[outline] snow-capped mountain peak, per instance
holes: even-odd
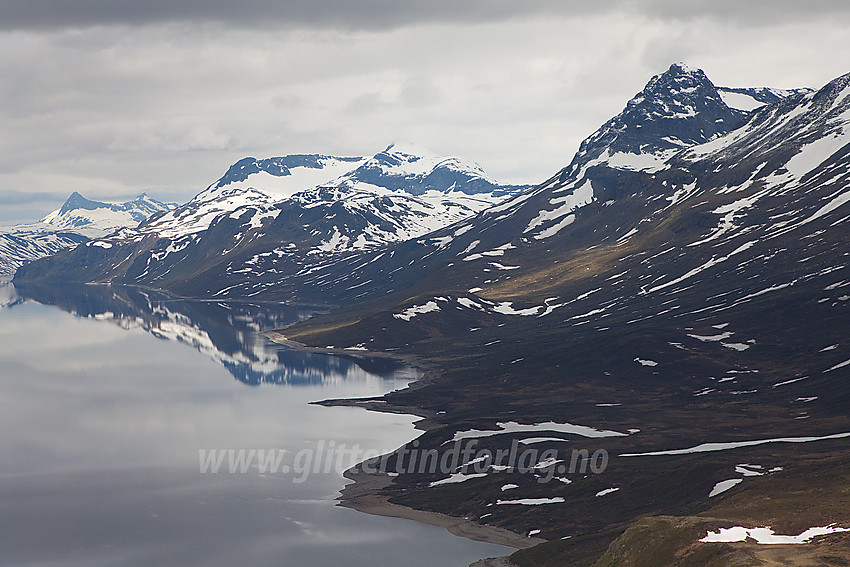
[[[250,208],[251,228],[259,228],[267,218],[275,218],[290,205],[312,209],[338,204],[350,213],[378,217],[396,227],[384,235],[391,240],[407,239],[473,214],[526,187],[501,185],[489,178],[477,164],[449,156],[440,156],[413,144],[393,144],[371,157],[341,157],[313,154],[298,154],[263,159],[243,158],[230,167],[225,175],[184,205],[140,227],[141,232],[167,238],[176,238],[207,230],[218,218],[230,215],[236,219]],[[360,221],[341,231],[351,233],[352,241],[357,240]],[[338,239],[340,246],[347,245],[348,239]],[[377,200],[392,197],[395,201]]]
[[[173,203],[164,203],[150,197],[144,193],[135,199],[121,203],[108,203],[90,200],[75,190],[60,208],[50,213],[37,222],[22,224],[0,229],[0,275],[12,274],[23,264],[55,253],[94,238],[102,237],[128,227],[133,227],[150,217],[177,206]]]
[[[692,69],[681,64],[673,64],[667,71],[653,77],[646,85],[642,91],[629,100],[624,110],[606,123],[582,144],[577,157],[588,159],[598,158],[607,148],[612,153],[620,152],[633,154],[658,153],[704,142],[730,131],[740,125],[746,116],[745,112],[731,108],[726,104],[715,86],[701,69]]]
[[[176,203],[164,203],[148,196],[144,193],[132,200],[120,203],[113,203],[94,201],[86,198],[75,190],[60,208],[46,215],[40,222],[56,230],[70,230],[79,232],[91,237],[103,236],[108,233],[122,228],[135,226],[153,215],[177,207]]]
[[[260,191],[276,200],[286,199],[296,193],[329,181],[343,175],[367,160],[363,157],[344,157],[315,154],[293,154],[285,156],[260,159],[249,157],[241,159],[231,166],[223,176],[194,198],[193,201],[200,202],[216,198],[221,194],[221,190],[242,190],[250,188]]]
[[[359,167],[324,187],[347,188],[357,190],[376,190],[380,192],[401,192],[416,196],[422,195],[432,192],[444,193],[454,192],[470,195],[493,194],[498,197],[503,197],[515,191],[510,189],[505,191],[503,186],[487,175],[477,163],[452,156],[439,155],[413,144],[407,143],[401,144],[395,143],[375,155]]]

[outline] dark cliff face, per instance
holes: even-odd
[[[647,153],[671,150],[702,143],[729,132],[741,125],[748,113],[728,107],[722,99],[716,87],[700,69],[693,70],[675,63],[665,72],[652,78],[642,91],[630,100],[621,114],[613,118],[582,143],[577,156],[585,160],[597,158],[607,148],[611,154],[618,152]]]

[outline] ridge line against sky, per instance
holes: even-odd
[[[442,154],[455,154],[477,162],[499,182],[538,183],[568,163],[581,140],[618,111],[650,78],[678,60],[703,69],[715,84],[732,86],[817,87],[850,70],[850,3],[839,1],[686,2],[669,0],[613,1],[600,8],[595,3],[536,0],[523,3],[481,0],[458,2],[255,0],[231,3],[190,0],[180,1],[1,1],[0,44],[0,223],[30,221],[57,207],[74,189],[95,200],[125,200],[145,191],[159,200],[183,202],[222,175],[229,165],[244,156],[266,157],[294,153],[372,155],[396,140],[411,140]]]

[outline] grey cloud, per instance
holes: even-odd
[[[53,192],[29,192],[14,190],[0,190],[0,227],[25,222],[34,222],[53,210],[59,208],[69,195],[69,193]]]
[[[407,105],[411,107],[424,107],[437,104],[443,100],[443,94],[439,88],[430,80],[426,78],[417,78],[416,80],[410,81],[404,85],[400,94],[400,100]]]
[[[324,28],[358,30],[388,29],[424,23],[456,23],[465,25],[544,16],[568,17],[608,13],[621,10],[659,20],[688,20],[708,18],[757,26],[778,21],[820,18],[850,13],[850,4],[843,0],[749,0],[745,2],[737,0],[612,0],[605,2],[578,0],[434,0],[427,2],[400,2],[396,0],[242,0],[238,2],[215,0],[149,0],[144,2],[126,0],[3,0],[2,6],[3,17],[0,21],[0,29],[49,29],[120,25],[135,26],[170,22],[213,23],[229,27]]]
[[[36,2],[29,0],[8,0],[3,3],[3,16],[0,26],[5,29],[83,27],[103,25],[140,25],[173,21],[214,22],[230,26],[254,25],[292,27],[326,27],[352,29],[378,29],[396,27],[412,23],[457,21],[461,22],[495,21],[545,10],[562,10],[563,3],[535,0],[520,3],[513,0],[438,0],[427,2],[399,2],[395,0],[244,0],[237,2],[198,0],[150,0],[143,2],[132,0],[43,0]]]
[[[68,197],[68,194],[57,192],[29,192],[14,190],[0,190],[0,206],[17,205],[48,202],[63,201]]]
[[[850,12],[850,4],[845,0],[808,0],[804,2],[797,0],[713,0],[708,2],[700,0],[632,0],[625,3],[628,8],[652,19],[668,21],[673,20],[691,20],[708,19],[734,23],[748,26],[757,27],[779,23],[795,23],[808,20],[831,19],[842,15],[846,17]]]
[[[344,106],[346,113],[359,114],[371,114],[386,106],[386,102],[380,93],[374,92],[365,92],[356,96]]]

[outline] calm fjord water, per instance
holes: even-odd
[[[456,538],[441,529],[404,520],[371,516],[333,505],[344,482],[339,470],[308,475],[260,472],[255,461],[245,473],[228,473],[227,458],[218,473],[200,473],[199,450],[285,450],[282,463],[295,466],[294,458],[331,442],[367,450],[391,451],[415,436],[411,416],[376,414],[357,409],[310,406],[309,402],[328,398],[372,396],[406,385],[413,377],[410,371],[380,362],[293,352],[264,340],[256,332],[312,315],[314,308],[256,304],[179,301],[144,290],[98,286],[14,289],[0,286],[0,504],[0,558],[3,565],[105,566],[110,565],[210,566],[429,565],[462,566],[479,558],[509,553],[510,549]]]

